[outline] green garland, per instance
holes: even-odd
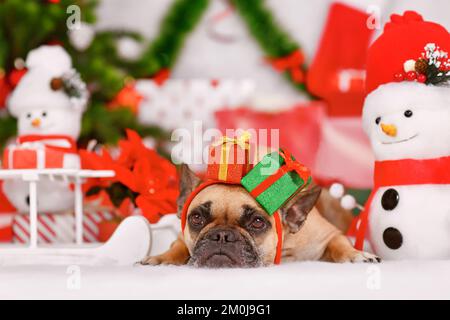
[[[267,57],[274,58],[283,58],[300,49],[300,46],[290,37],[288,33],[279,26],[269,9],[265,5],[263,0],[231,0],[231,2],[246,24],[249,30],[264,52]],[[308,91],[303,83],[296,83],[292,78],[290,74],[286,72],[285,75],[298,90],[305,92]],[[306,66],[303,65],[301,70],[306,71]]]
[[[171,69],[174,65],[185,42],[186,37],[198,24],[209,3],[209,0],[175,0],[168,12],[161,22],[159,34],[136,64],[132,65],[132,75],[136,78],[147,77],[155,74],[164,69]]]
[[[168,13],[162,21],[159,34],[138,62],[131,66],[132,74],[135,78],[139,78],[157,74],[160,70],[167,69],[171,69],[174,65],[185,42],[187,35],[195,28],[209,4],[209,0],[175,0],[171,8]],[[251,33],[263,50],[266,56],[272,58],[284,58],[300,48],[300,46],[290,37],[288,33],[279,26],[269,9],[264,4],[264,0],[230,0],[245,22]],[[300,91],[308,93],[303,83],[298,83],[293,80],[289,72],[285,72],[285,77]],[[306,67],[304,64],[301,69],[306,72]]]

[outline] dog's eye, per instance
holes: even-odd
[[[264,228],[265,228],[266,224],[265,220],[259,217],[257,217],[253,219],[250,225],[251,228],[256,230],[260,230]]]
[[[189,217],[189,221],[192,226],[199,227],[203,226],[206,220],[205,219],[201,214],[197,213],[192,213]]]

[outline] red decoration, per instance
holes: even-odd
[[[25,135],[17,138],[18,146],[12,146],[5,149],[3,155],[3,167],[7,169],[23,169],[46,168],[62,168],[65,154],[77,154],[77,149],[75,141],[70,137],[62,135]],[[50,141],[53,140],[66,140],[71,146],[66,148],[43,143],[42,148],[33,148],[24,146],[23,144],[44,141]]]
[[[447,30],[442,26],[432,22],[424,21],[421,15],[413,11],[406,11],[402,16],[393,14],[391,17],[391,21],[386,24],[384,32],[372,45],[369,50],[367,62],[366,95],[376,89],[381,85],[394,81],[393,75],[403,70],[403,64],[410,59],[415,59],[420,58],[426,44],[430,43],[434,43],[441,48],[439,49],[450,53],[450,36]],[[389,59],[385,58],[388,51]]]
[[[281,146],[292,151],[295,158],[310,168],[314,166],[316,157],[322,137],[322,127],[326,118],[325,109],[326,106],[324,102],[315,101],[309,103],[290,106],[286,106],[285,110],[277,113],[257,111],[246,108],[233,109],[216,112],[215,117],[218,127],[224,134],[227,129],[260,130],[267,130],[268,134],[266,141],[255,141],[259,147],[266,145],[276,150]],[[297,150],[302,150],[301,153],[293,153]],[[272,145],[272,142],[280,144]]]
[[[305,59],[303,53],[299,48],[286,57],[276,58],[267,58],[267,61],[271,64],[273,68],[279,72],[289,72],[293,81],[297,83],[303,83],[305,78],[304,73],[302,69],[303,64]]]
[[[8,148],[4,150],[3,165],[5,169],[32,169],[39,168],[37,169],[50,168],[63,168],[64,153],[45,148],[41,150],[23,149],[18,148],[16,149]]]
[[[406,80],[411,81],[413,81],[417,79],[417,73],[414,71],[410,71],[408,72],[407,72],[406,76]]]
[[[38,243],[72,243],[75,239],[75,218],[72,212],[66,213],[40,213],[37,218],[38,238]],[[109,221],[114,219],[114,214],[103,209],[98,211],[92,210],[86,210],[83,215],[83,241],[87,243],[95,243],[100,241],[99,237],[100,233],[99,227],[102,221]],[[23,244],[29,243],[30,237],[29,231],[30,229],[30,219],[29,215],[15,214],[11,223],[12,231],[12,242]]]
[[[110,220],[108,221],[103,221],[98,224],[98,238],[99,242],[107,242],[120,224],[120,222],[115,220]]]
[[[4,195],[3,190],[3,185],[2,187],[3,181],[0,180],[0,214],[5,213],[9,213],[16,212],[16,210],[13,205],[9,202],[8,198]]]
[[[28,69],[24,68],[22,69],[15,69],[11,71],[8,78],[10,85],[14,88],[17,86],[23,76],[26,74],[27,70]]]
[[[417,77],[417,81],[421,83],[425,83],[427,79],[426,75],[422,74],[419,74]]]
[[[155,74],[152,78],[156,84],[160,85],[160,86],[164,84],[166,80],[170,77],[170,70],[166,68],[163,68]]]
[[[396,73],[394,76],[394,80],[397,82],[402,82],[405,78],[405,74],[403,73]]]
[[[330,7],[328,16],[322,37],[315,56],[307,74],[307,84],[308,90],[328,103],[328,114],[335,117],[360,116],[365,96],[364,80],[367,54],[374,30],[366,27],[369,17],[367,13],[356,8],[339,3],[334,3]]]
[[[129,84],[122,88],[116,96],[108,105],[109,108],[113,109],[121,107],[128,107],[135,115],[138,111],[139,105],[143,98],[136,90],[133,84]]]
[[[9,83],[8,83],[5,75],[1,70],[0,72],[0,109],[6,107],[6,101],[9,94],[11,90]]]
[[[0,242],[11,242],[13,238],[13,232],[12,225],[8,225],[10,226],[1,227],[0,230]]]
[[[178,180],[175,166],[167,160],[158,155],[156,151],[148,148],[143,144],[141,139],[135,131],[127,130],[127,140],[123,140],[119,142],[120,154],[118,158],[114,159],[104,150],[99,154],[86,151],[80,151],[83,168],[92,169],[108,169],[113,170],[117,173],[114,178],[106,180],[106,183],[119,182],[138,195],[136,196],[135,203],[141,210],[143,215],[152,223],[157,222],[162,215],[176,212],[176,200],[178,196]],[[98,184],[105,184],[105,180]]]

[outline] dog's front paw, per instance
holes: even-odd
[[[159,257],[161,256],[150,256],[145,258],[139,263],[142,265],[151,265],[155,266],[158,265],[163,264],[163,260]]]
[[[186,264],[186,260],[181,257],[177,256],[173,256],[165,254],[160,255],[156,256],[151,256],[147,257],[141,261],[141,265],[150,265],[154,266],[159,265],[182,265]]]
[[[348,262],[357,263],[362,263],[360,262],[369,263],[379,263],[381,262],[381,258],[373,254],[361,251],[356,251],[351,255],[350,256]]]

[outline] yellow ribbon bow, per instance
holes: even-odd
[[[231,138],[227,136],[223,136],[217,141],[212,146],[215,147],[222,145],[221,152],[221,158],[220,162],[219,169],[218,179],[224,181],[227,179],[228,167],[228,155],[230,146],[235,144],[245,150],[249,148],[249,143],[251,135],[248,131],[244,131],[241,135],[242,136]]]
[[[251,135],[248,131],[244,131],[241,135],[242,136],[231,138],[227,136],[223,136],[213,144],[214,147],[219,146],[223,144],[230,143],[239,145],[240,147],[244,149],[248,148]]]

